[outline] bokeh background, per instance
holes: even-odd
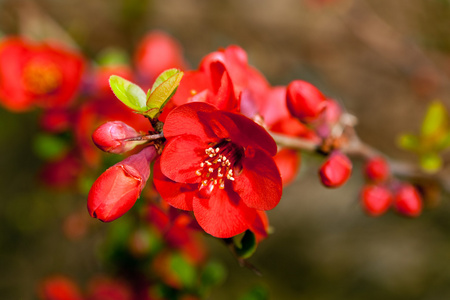
[[[143,0],[38,0],[32,1],[0,0],[0,32],[4,35],[18,34],[30,15],[41,12],[56,24],[73,39],[87,56],[93,58],[107,47],[123,48],[131,55],[140,39],[150,30],[162,29],[180,41],[189,62],[194,69],[204,55],[221,47],[236,43],[247,51],[250,63],[261,71],[273,85],[285,85],[295,79],[308,80],[344,105],[347,110],[358,118],[357,132],[363,140],[396,159],[414,161],[415,157],[397,148],[396,139],[401,133],[418,131],[422,117],[431,100],[440,99],[448,108],[450,96],[449,84],[450,66],[450,0],[246,0],[218,1],[184,0],[147,1]],[[223,244],[209,237],[211,256],[225,262],[229,275],[222,286],[214,290],[210,299],[235,299],[250,289],[256,287],[266,291],[274,299],[450,299],[450,208],[447,195],[443,195],[417,219],[408,219],[389,213],[376,219],[365,216],[358,203],[359,190],[363,182],[360,161],[356,160],[353,177],[345,186],[337,190],[328,190],[322,187],[317,178],[318,159],[304,154],[301,172],[294,184],[286,188],[280,205],[269,213],[274,232],[270,238],[262,243],[250,261],[262,271],[262,278],[239,265]],[[87,217],[84,196],[48,191],[38,184],[36,175],[42,163],[32,151],[32,137],[37,131],[35,113],[14,114],[0,108],[0,299],[35,299],[36,283],[46,275],[54,273],[68,274],[82,283],[99,269],[96,250],[104,237],[105,224],[93,226],[94,230],[80,240],[68,240],[63,233],[67,218],[75,213]]]

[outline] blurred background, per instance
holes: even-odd
[[[358,118],[357,132],[364,141],[396,159],[414,161],[415,157],[396,147],[396,139],[401,133],[418,131],[426,108],[432,100],[439,99],[449,108],[450,42],[450,0],[251,0],[217,1],[183,0],[150,1],[140,0],[38,0],[32,1],[0,0],[0,34],[17,35],[30,15],[42,13],[60,27],[79,47],[91,59],[110,46],[125,49],[131,56],[140,39],[150,30],[159,29],[171,34],[183,47],[185,56],[194,70],[205,54],[231,44],[237,44],[247,51],[250,63],[261,71],[272,85],[286,85],[294,79],[306,79],[345,106],[346,110]],[[352,178],[344,187],[330,191],[322,187],[317,177],[318,159],[304,154],[300,174],[294,183],[286,188],[280,205],[268,214],[275,233],[260,245],[256,253],[250,260],[262,273],[262,278],[245,268],[240,267],[227,248],[216,240],[208,238],[212,257],[224,262],[228,270],[227,280],[212,292],[210,299],[235,299],[256,286],[274,299],[450,299],[450,208],[447,195],[442,195],[416,219],[403,218],[391,212],[379,218],[368,218],[361,210],[358,199],[363,180],[360,161],[356,160]],[[41,278],[53,273],[67,274],[82,283],[99,269],[97,247],[103,239],[106,225],[96,225],[88,235],[80,239],[67,239],[64,230],[69,216],[87,217],[85,197],[62,192],[52,192],[40,186],[36,177],[42,163],[32,151],[32,138],[36,133],[37,113],[15,114],[0,108],[0,267],[0,299],[35,299],[36,284]]]

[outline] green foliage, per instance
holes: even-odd
[[[112,75],[109,80],[110,85],[114,93],[119,100],[127,106],[135,111],[144,112],[147,110],[146,103],[146,95],[144,91],[140,87],[129,81],[119,76]]]
[[[175,69],[170,69],[165,71],[159,75],[151,89],[147,95],[147,106],[149,110],[147,114],[150,118],[154,118],[160,111],[170,99],[176,91],[182,78],[184,73],[179,70]]]
[[[254,234],[249,230],[248,230],[243,233],[234,237],[233,236],[233,241],[235,252],[238,256],[238,257],[243,258],[245,259],[250,257],[256,251],[257,245],[256,238]]]
[[[425,153],[420,156],[420,164],[423,170],[424,170],[431,173],[439,171],[443,164],[441,156],[437,153],[430,152],[426,153]]]
[[[442,166],[442,159],[439,153],[449,147],[450,147],[450,137],[449,116],[447,110],[441,102],[436,100],[430,104],[422,123],[421,130],[419,135],[409,134],[402,134],[398,140],[398,144],[402,149],[416,153],[419,157],[419,162],[422,169],[427,172],[432,173],[439,171]]]
[[[157,117],[163,108],[175,93],[183,76],[184,73],[177,69],[169,69],[160,74],[153,85],[151,90],[148,91],[147,96],[145,93],[139,86],[119,76],[114,75],[109,78],[110,85],[114,93],[119,100],[131,109],[152,119]]]
[[[46,134],[38,134],[33,142],[33,149],[36,155],[41,158],[47,160],[57,159],[61,157],[67,151],[68,147],[66,141],[59,137],[54,135]]]

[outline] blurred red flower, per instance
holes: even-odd
[[[52,43],[43,43],[35,44],[27,41],[19,37],[12,37],[0,41],[0,103],[7,108],[14,111],[25,111],[36,105],[42,107],[47,108],[64,107],[70,104],[79,88],[85,64],[83,57],[79,54],[71,50],[66,49],[63,45]]]
[[[55,275],[47,278],[40,283],[39,290],[39,298],[43,300],[83,300],[82,294],[78,286],[75,282],[68,278],[64,276],[60,275]]]

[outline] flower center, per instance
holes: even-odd
[[[52,92],[60,86],[62,81],[62,76],[60,71],[58,67],[51,63],[41,62],[31,62],[24,68],[23,75],[23,81],[25,86],[28,91],[37,95],[43,95]]]
[[[216,186],[220,189],[224,189],[226,180],[233,181],[235,180],[235,173],[238,169],[240,160],[244,153],[243,148],[227,140],[222,140],[222,141],[206,149],[205,150],[205,158],[200,164],[200,168],[195,173],[202,178],[200,190],[205,189],[209,195]]]

